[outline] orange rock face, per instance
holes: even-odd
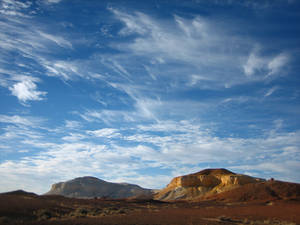
[[[220,180],[213,176],[209,175],[197,175],[199,176],[193,175],[187,175],[185,176],[175,177],[167,187],[193,187],[200,186],[209,187],[218,185],[220,182]]]
[[[254,178],[249,176],[234,173],[225,169],[207,169],[196,173],[192,174],[173,178],[171,182],[163,189],[156,194],[155,198],[161,200],[191,199],[197,197],[214,194],[233,189],[242,185],[250,183],[254,183],[263,181],[263,179]]]

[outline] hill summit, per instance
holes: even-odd
[[[66,197],[83,198],[105,197],[110,198],[125,198],[137,196],[148,196],[152,195],[152,191],[150,189],[146,189],[134,184],[122,183],[117,183],[107,182],[98,178],[89,176],[80,177],[64,182],[60,182],[52,185],[51,190],[44,195],[62,195]]]
[[[162,200],[175,200],[182,199],[187,200],[197,198],[202,196],[206,196],[215,194],[234,189],[243,185],[251,183],[257,183],[265,180],[259,178],[255,178],[250,176],[239,174],[234,173],[226,169],[219,168],[217,169],[206,169],[199,172],[187,175],[175,177],[171,181],[165,188],[156,193],[155,199]]]

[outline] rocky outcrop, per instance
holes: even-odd
[[[264,179],[255,178],[245,175],[237,174],[225,169],[207,169],[196,173],[177,177],[173,178],[171,182],[167,186],[167,187],[157,192],[154,198],[160,200],[165,200],[192,199],[197,198],[202,196],[206,196],[230,190],[246,184],[253,183],[262,182]]]
[[[149,189],[145,189],[137,185],[124,183],[115,183],[107,182],[103,180],[93,177],[80,177],[69,181],[53,184],[51,190],[44,195],[62,195],[66,197],[83,198],[93,198],[97,197],[101,198],[105,197],[106,198],[125,198],[137,196],[152,196],[152,191]]]

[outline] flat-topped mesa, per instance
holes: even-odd
[[[197,197],[218,193],[238,187],[245,184],[259,182],[264,181],[261,179],[255,178],[245,175],[237,174],[225,169],[206,169],[196,173],[177,177],[173,178],[171,182],[166,187],[156,194],[155,198],[161,200],[191,199]]]
[[[64,182],[60,182],[52,185],[51,190],[45,194],[50,195],[62,195],[67,197],[82,198],[106,197],[109,198],[124,198],[144,196],[152,196],[152,190],[143,188],[135,184],[119,183],[106,182],[106,181],[93,177],[80,177]]]
[[[216,168],[214,169],[205,169],[196,173],[190,175],[233,175],[237,174],[235,173],[223,168]]]
[[[225,169],[206,169],[204,170],[193,174],[181,176],[173,178],[169,185],[166,187],[189,187],[200,186],[209,187],[216,186],[220,184],[227,185],[242,185],[244,184],[253,182],[253,178],[245,175],[237,174]]]

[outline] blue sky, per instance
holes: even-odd
[[[26,1],[0,0],[0,167],[1,179],[0,192],[19,189],[43,193],[47,191],[52,183],[87,175],[95,176],[108,181],[135,183],[147,188],[163,188],[172,177],[198,171],[205,168],[223,167],[238,172],[260,177],[300,182],[300,103],[300,79],[299,75],[300,41],[300,1],[285,0],[265,1],[196,0],[186,1],[151,0],[147,1],[47,0]]]

